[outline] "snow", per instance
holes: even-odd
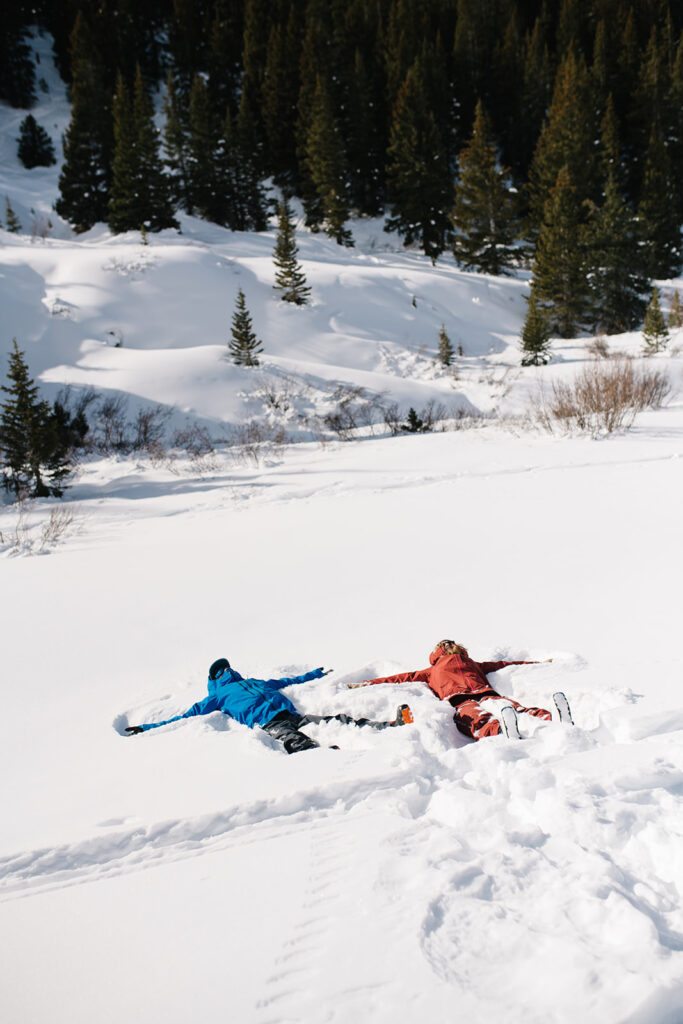
[[[0,235],[3,363],[15,335],[47,396],[67,384],[175,407],[175,423],[197,419],[214,433],[261,414],[263,381],[287,380],[293,407],[282,419],[295,444],[274,446],[257,462],[220,446],[211,458],[91,457],[82,464],[63,502],[37,500],[21,520],[16,505],[0,506],[4,641],[1,721],[0,1006],[6,1024],[223,1021],[264,1024],[461,1019],[484,1024],[677,1024],[683,1020],[683,824],[683,701],[681,697],[680,582],[683,408],[679,335],[656,361],[679,389],[663,409],[641,414],[630,432],[606,439],[552,437],[493,419],[472,430],[318,443],[292,413],[330,410],[332,388],[344,382],[419,408],[433,398],[455,408],[518,414],[542,378],[570,378],[585,362],[590,339],[554,343],[554,362],[544,371],[519,368],[518,343],[527,282],[462,273],[446,256],[436,264],[399,248],[377,221],[354,225],[354,251],[299,230],[300,255],[315,299],[310,309],[286,309],[272,290],[274,230],[239,236],[185,217],[181,235],[111,237],[102,225],[76,239],[55,215],[50,236]],[[244,674],[267,677],[332,666],[334,674],[289,691],[302,711],[389,718],[403,701],[413,708],[414,725],[378,733],[332,724],[308,728],[324,747],[288,758],[273,739],[216,714],[126,738],[125,725],[169,718],[204,695],[208,665],[223,654]],[[553,659],[552,663],[510,667],[491,679],[503,695],[548,708],[557,688],[568,694],[577,728],[520,719],[522,743],[493,738],[475,744],[458,735],[449,710],[420,683],[349,690],[347,683],[426,665],[430,648],[445,635],[465,643],[477,659]],[[59,168],[23,172],[9,144],[23,115],[1,108],[0,186],[19,214],[51,208]],[[265,347],[264,367],[248,372],[224,359],[234,298],[240,284]],[[33,111],[39,123],[64,125],[67,109],[42,51],[51,91]],[[465,350],[455,377],[434,365],[440,323]],[[75,517],[57,543],[42,542],[41,530],[55,506]],[[643,340],[635,333],[610,343],[636,353]]]

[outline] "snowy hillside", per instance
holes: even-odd
[[[12,148],[22,112],[0,110],[0,199],[7,194],[25,231],[0,233],[1,361],[15,336],[43,393],[52,399],[65,384],[168,408],[174,426],[199,423],[217,440],[214,453],[88,457],[62,500],[0,506],[3,605],[0,844],[0,1012],[6,1024],[132,1024],[236,1021],[242,1024],[463,1021],[477,1024],[680,1024],[683,1019],[683,712],[680,628],[683,408],[679,335],[651,364],[669,373],[674,390],[666,407],[640,414],[632,431],[599,440],[531,432],[504,418],[522,412],[542,379],[571,379],[589,357],[590,339],[553,343],[553,362],[545,371],[519,367],[519,337],[527,290],[524,276],[488,279],[401,249],[379,222],[353,224],[355,250],[299,230],[300,257],[314,297],[310,308],[287,308],[272,289],[275,228],[242,236],[185,217],[181,234],[112,237],[102,226],[76,239],[51,211],[59,167],[24,172]],[[125,726],[173,717],[205,695],[208,665],[223,654],[245,675],[279,678],[324,664],[334,674],[288,691],[301,711],[389,718],[403,701],[413,707],[414,725],[377,734],[336,724],[308,728],[324,748],[287,757],[273,739],[216,713],[129,738]],[[457,732],[449,708],[420,683],[349,690],[347,683],[425,666],[432,646],[447,635],[466,644],[476,659],[553,659],[552,663],[506,668],[490,680],[505,696],[548,707],[559,688],[571,699],[576,728],[520,719],[524,741],[468,741]],[[315,424],[338,406],[340,384],[418,410],[434,399],[450,413],[482,413],[473,428],[391,438],[381,427],[349,441],[316,438]],[[265,351],[259,370],[239,369],[225,358],[235,294],[241,285]],[[228,431],[255,420],[284,428],[288,441],[251,456],[221,444]],[[58,141],[68,110],[45,51],[40,61],[49,87],[33,112]],[[463,351],[452,373],[435,362],[440,324]],[[641,336],[610,338],[612,349],[639,353]],[[31,208],[54,225],[32,231]],[[661,282],[666,301],[680,282]]]

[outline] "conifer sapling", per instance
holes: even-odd
[[[231,331],[232,340],[229,344],[229,351],[233,361],[236,365],[251,366],[259,366],[258,354],[263,351],[261,343],[253,330],[251,317],[247,309],[243,290],[239,288],[237,296]]]
[[[455,353],[451,342],[443,323],[439,332],[438,355],[439,362],[445,367],[451,366],[452,361]]]
[[[658,289],[655,285],[646,311],[643,328],[644,350],[644,355],[653,355],[665,348],[669,340],[669,331],[660,305]]]
[[[297,259],[298,251],[295,240],[295,229],[291,217],[291,213],[286,200],[280,204],[279,211],[278,233],[274,253],[274,263],[276,267],[275,282],[274,288],[281,291],[281,300],[299,305],[306,305],[311,289],[306,285],[306,279],[300,264]]]

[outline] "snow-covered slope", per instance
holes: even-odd
[[[221,448],[205,459],[94,458],[84,463],[64,501],[0,509],[3,604],[0,843],[0,1010],[8,1024],[223,1021],[258,1024],[467,1020],[477,1024],[678,1024],[683,1018],[682,661],[679,638],[683,403],[678,392],[666,408],[642,415],[631,433],[598,442],[511,431],[493,422],[473,431],[275,447],[256,463]],[[330,410],[337,382],[385,392],[405,407],[433,399],[464,408],[519,411],[540,376],[573,374],[586,356],[587,339],[555,345],[555,363],[543,374],[517,366],[525,281],[480,277],[397,250],[377,224],[355,225],[356,251],[300,233],[301,256],[315,296],[311,309],[285,309],[271,290],[274,231],[242,237],[186,219],[181,236],[111,238],[102,227],[77,240],[57,223],[50,238],[1,235],[2,351],[15,335],[47,395],[65,383],[169,405],[213,430],[264,414],[263,391],[271,378],[287,379],[295,411]],[[214,714],[127,739],[125,725],[171,717],[204,695],[207,666],[223,654],[244,674],[271,677],[326,665],[334,674],[290,691],[301,710],[392,717],[399,702],[411,703],[415,725],[378,734],[333,724],[310,729],[324,748],[288,758],[269,737]],[[350,690],[346,683],[426,664],[430,648],[445,635],[467,644],[475,658],[553,658],[552,663],[508,668],[492,680],[503,694],[549,707],[554,689],[566,690],[577,728],[522,720],[523,743],[496,738],[472,744],[457,733],[449,708],[418,683]],[[242,285],[267,354],[261,371],[238,370],[223,358],[237,285]],[[8,155],[9,112],[3,110],[1,187],[20,211],[52,202],[56,171],[21,173]],[[440,323],[465,353],[453,377],[433,364]],[[44,534],[53,507],[73,516],[56,543]],[[679,356],[657,359],[680,387]],[[612,344],[635,352],[642,340],[635,334]]]

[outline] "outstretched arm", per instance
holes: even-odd
[[[184,713],[160,722],[148,723],[138,726],[132,726],[126,727],[125,732],[129,735],[133,735],[141,733],[145,731],[167,725],[180,720],[198,715],[202,715],[210,713],[218,709],[215,697],[209,696],[194,704]]]
[[[267,680],[268,685],[277,689],[281,689],[291,685],[295,685],[323,677],[333,671],[333,669],[325,670],[322,666],[301,675],[293,677],[287,677],[280,679],[273,679]]]
[[[509,666],[531,664],[538,664],[543,662],[535,660],[529,661],[520,661],[514,660],[512,661],[500,661],[479,663],[479,666],[484,673],[487,674],[495,672],[505,667]],[[552,658],[542,660],[545,662],[551,662]]]
[[[429,669],[415,671],[397,674],[363,681],[359,683],[348,684],[348,688],[355,688],[363,686],[387,683],[398,683],[418,681],[428,682],[429,678]]]

